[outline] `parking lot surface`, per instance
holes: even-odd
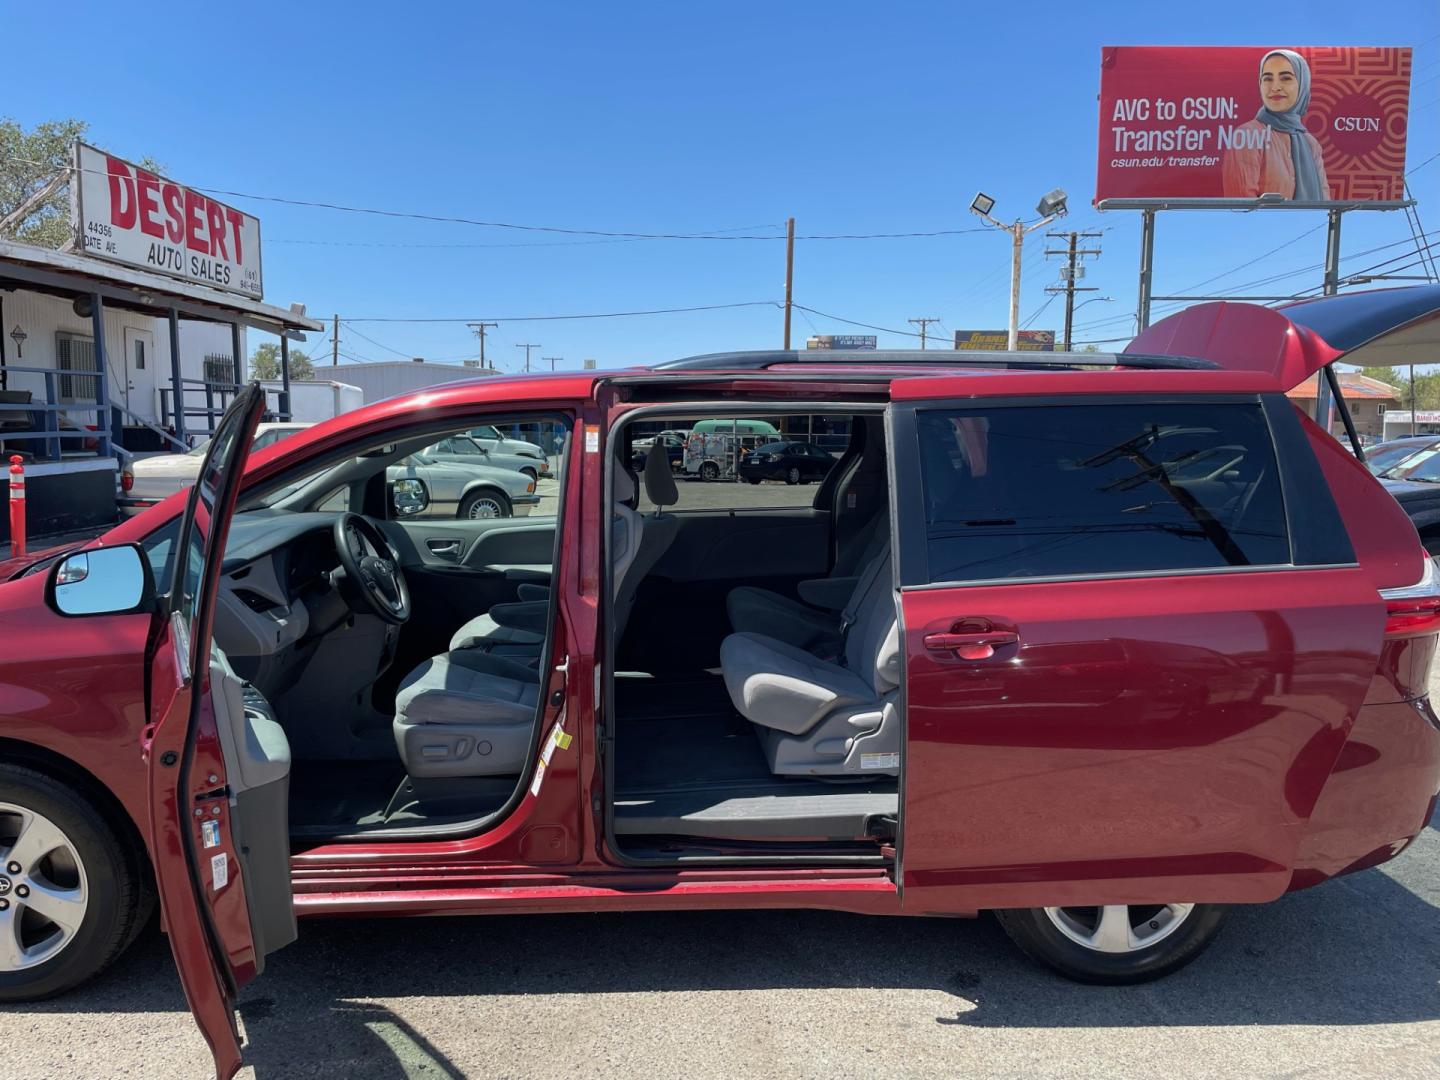
[[[434,1077],[817,1077],[1434,1078],[1440,1071],[1440,822],[1434,819],[1411,850],[1390,864],[1261,906],[1236,909],[1216,944],[1193,965],[1165,981],[1111,990],[1070,984],[1025,961],[992,920],[886,919],[821,912],[739,912],[303,922],[299,942],[271,957],[264,977],[242,992],[240,1012],[249,1038],[247,1077],[429,1078]],[[208,1052],[187,1011],[164,937],[152,926],[131,953],[92,985],[54,1001],[0,1011],[0,1077],[206,1077]]]

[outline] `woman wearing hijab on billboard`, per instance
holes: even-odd
[[[1276,193],[1287,199],[1310,202],[1330,199],[1320,144],[1302,122],[1310,102],[1311,78],[1308,64],[1297,52],[1279,48],[1266,53],[1261,61],[1259,82],[1262,106],[1255,119],[1235,130],[1238,145],[1225,151],[1222,161],[1223,196],[1230,198],[1258,198],[1261,194]],[[1244,135],[1264,132],[1262,137]]]

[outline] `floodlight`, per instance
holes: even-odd
[[[995,200],[982,192],[976,194],[970,206],[971,211],[983,216],[988,216],[995,204]]]
[[[1036,209],[1041,217],[1047,217],[1065,215],[1066,209],[1067,195],[1063,189],[1056,188],[1044,196],[1037,205]]]

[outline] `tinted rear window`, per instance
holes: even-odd
[[[1258,404],[1136,403],[920,412],[917,419],[927,530],[929,581],[955,581],[1288,564],[1290,548],[1280,484],[1268,424]]]

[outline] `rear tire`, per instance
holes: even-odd
[[[1218,933],[1228,909],[1224,905],[1200,904],[1192,905],[1136,905],[1107,908],[1082,907],[996,910],[995,915],[1008,935],[1031,958],[1045,964],[1067,978],[1084,983],[1114,985],[1140,983],[1165,976],[1194,961]],[[1100,926],[1103,918],[1117,919],[1118,935],[1108,947]]]
[[[749,484],[755,485],[759,485],[761,482],[761,478],[757,477],[748,477],[747,480]]]
[[[0,871],[8,881],[5,911],[0,911],[0,929],[14,933],[13,916],[20,915],[20,943],[38,956],[48,940],[60,941],[50,957],[31,963],[8,942],[0,943],[0,1003],[34,1001],[56,996],[89,980],[110,965],[138,935],[153,911],[154,897],[148,886],[143,855],[110,825],[96,806],[74,788],[41,772],[17,765],[0,764]],[[22,885],[30,896],[38,896],[40,885],[84,900],[77,926],[68,931],[25,903],[19,892]],[[11,873],[10,855],[22,824],[31,827],[41,822],[59,842],[50,855],[32,860],[17,873]]]
[[[720,476],[720,470],[716,463],[710,461],[706,461],[701,464],[699,472],[702,481],[710,482],[717,481]]]
[[[792,466],[787,471],[785,477],[785,482],[789,485],[798,485],[801,481],[801,475],[798,467]]]

